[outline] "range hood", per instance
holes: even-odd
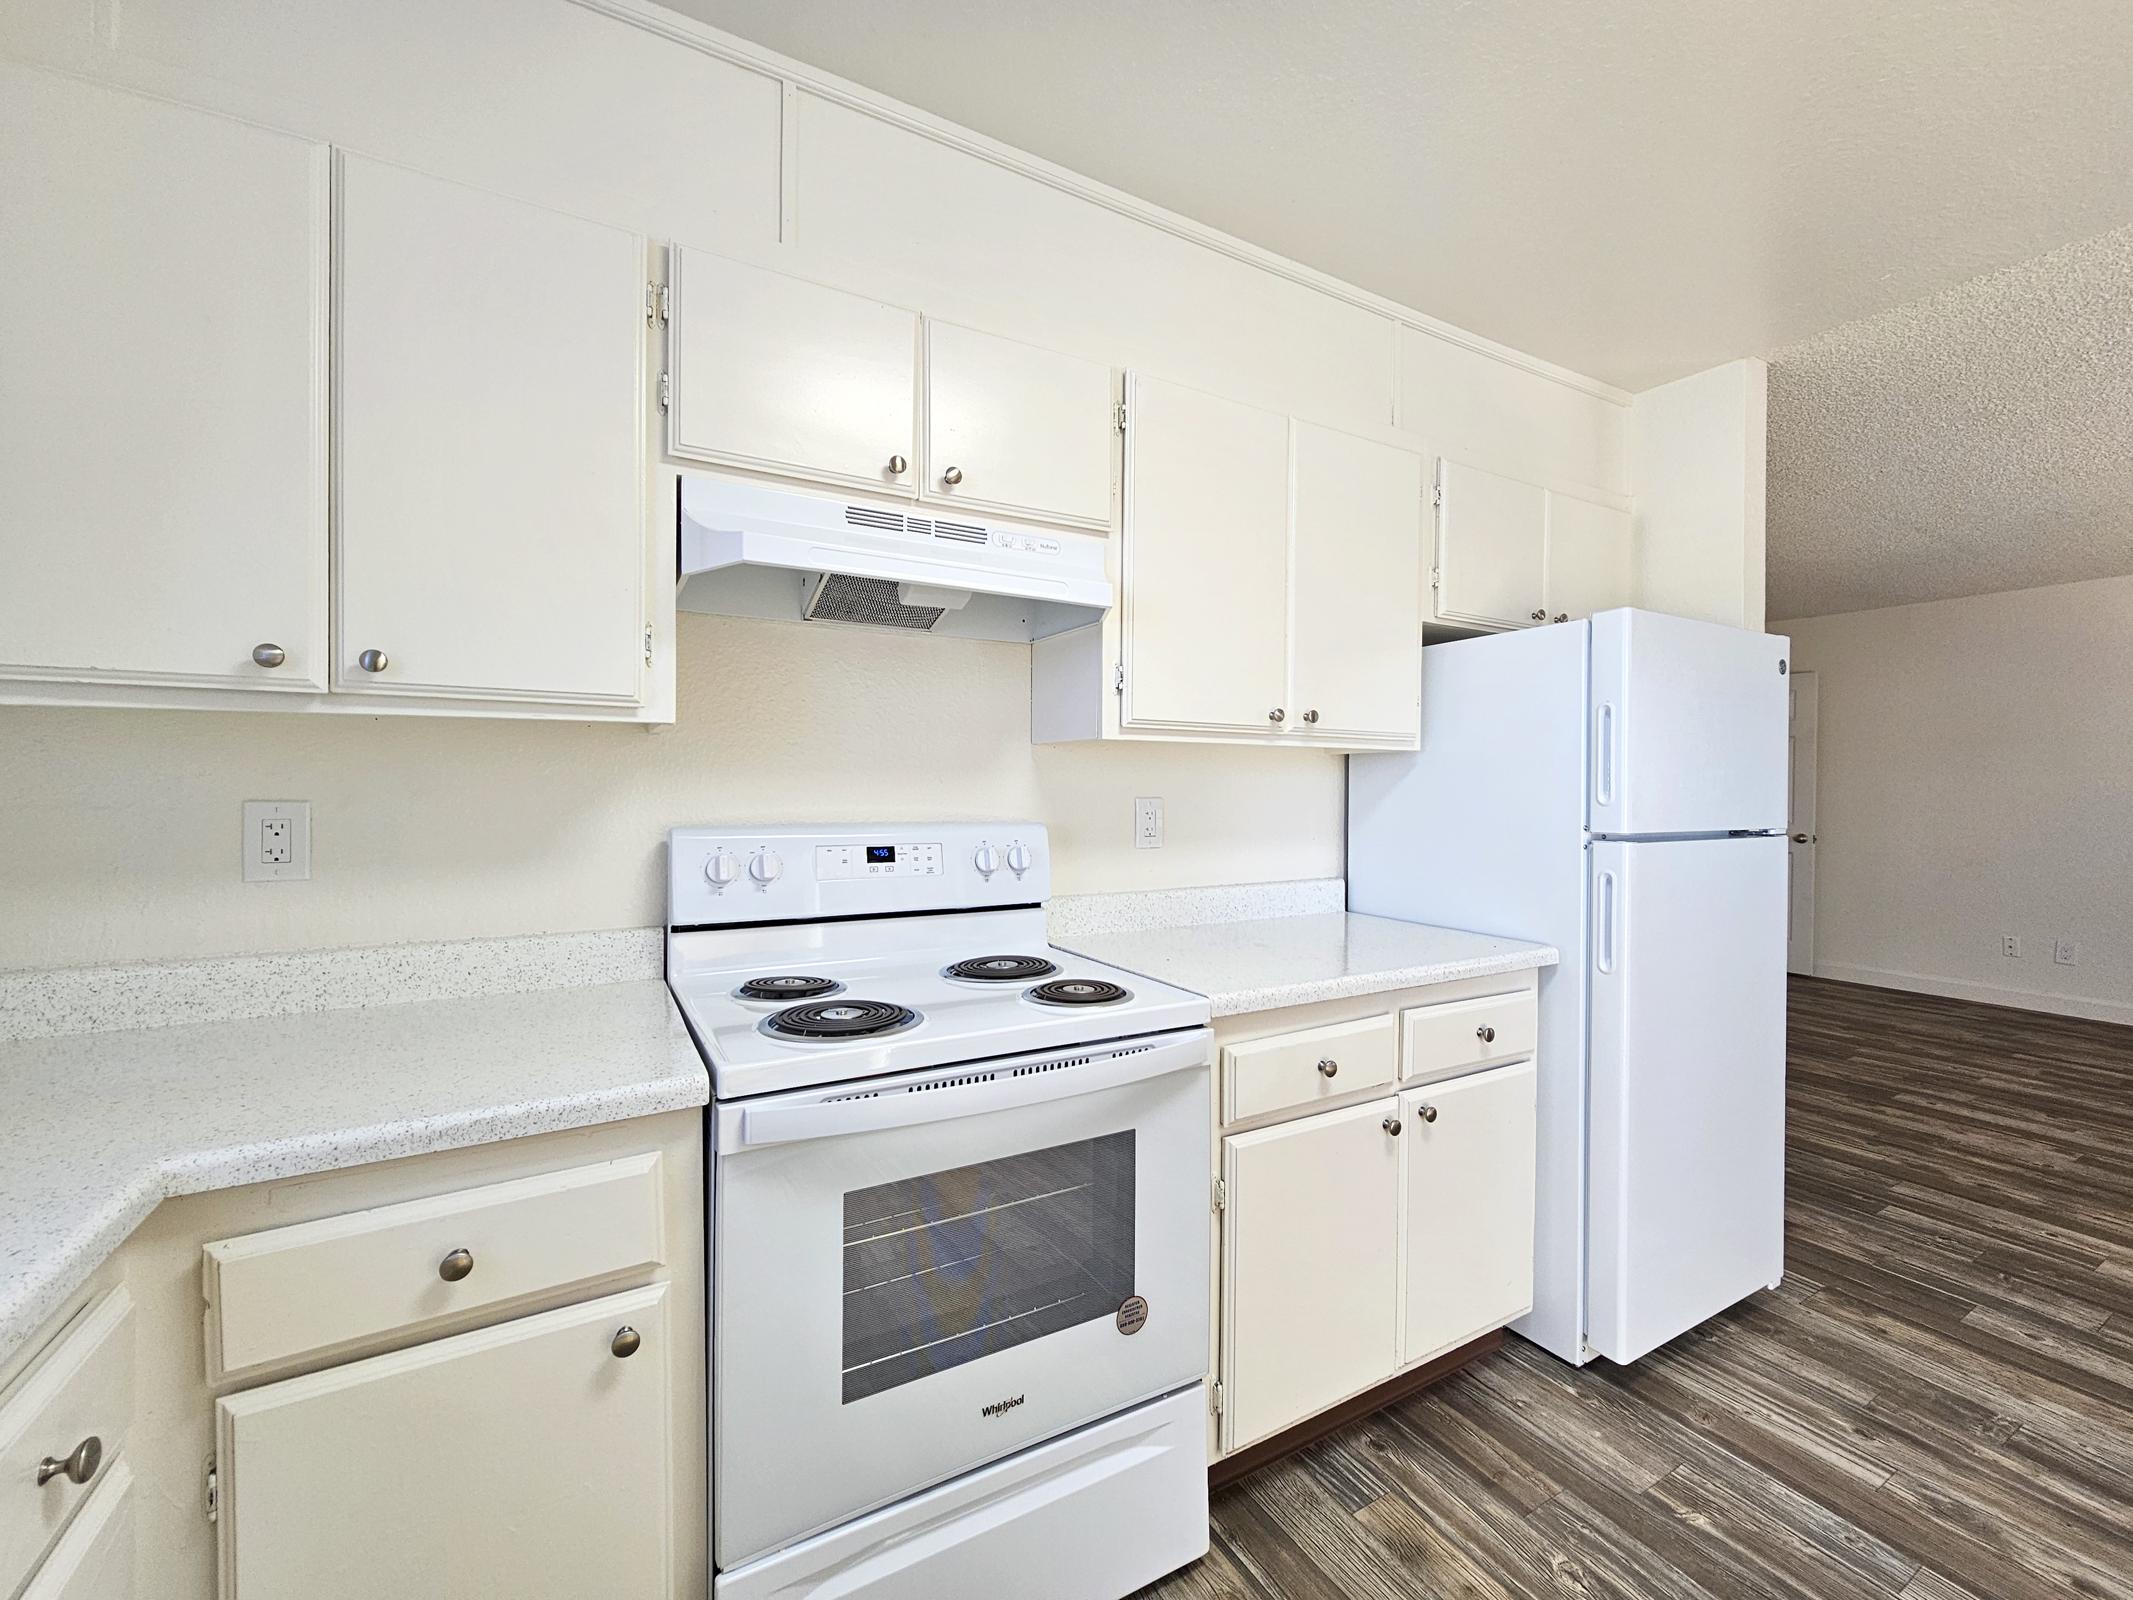
[[[1028,642],[1097,621],[1113,602],[1102,538],[787,490],[699,473],[683,473],[678,484],[680,609],[776,619],[855,623],[972,638]]]

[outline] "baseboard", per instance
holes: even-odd
[[[1908,991],[2044,1013],[2133,1025],[2133,1004],[2075,996],[2040,993],[1958,980],[1818,960],[1811,975],[1836,981]]]

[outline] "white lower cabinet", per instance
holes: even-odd
[[[1532,1307],[1535,1188],[1535,1066],[1528,1060],[1402,1093],[1399,1103],[1405,1143],[1403,1218],[1405,1282],[1400,1361],[1404,1365],[1434,1356],[1516,1319]]]
[[[133,1479],[127,1463],[123,1459],[108,1466],[70,1527],[21,1594],[20,1600],[134,1600],[136,1593]]]
[[[670,1593],[672,1400],[665,1352],[668,1284],[658,1284],[226,1396],[216,1402],[223,1600],[377,1600],[464,1600],[483,1595],[528,1600],[665,1600]]]
[[[1397,1363],[1396,1329],[1399,1262],[1399,1143],[1387,1126],[1397,1118],[1398,1102],[1389,1097],[1224,1138],[1222,1447],[1225,1452],[1253,1443],[1390,1376]]]

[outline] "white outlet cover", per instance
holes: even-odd
[[[1163,802],[1160,797],[1136,797],[1134,804],[1134,832],[1136,849],[1162,848],[1163,840],[1164,816]]]
[[[240,853],[243,882],[262,882],[308,880],[310,876],[311,824],[309,801],[244,801]],[[287,823],[286,843],[269,844],[268,822]],[[285,853],[287,860],[273,859]]]
[[[2077,964],[2078,948],[2075,941],[2062,939],[2055,942],[2054,949],[2054,963],[2071,966]]]

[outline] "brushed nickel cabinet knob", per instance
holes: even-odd
[[[1268,713],[1270,722],[1277,724],[1282,723],[1285,719],[1285,710],[1281,708],[1274,708]]]
[[[1324,1078],[1331,1079],[1337,1075],[1338,1067],[1337,1061],[1331,1058],[1325,1058],[1318,1061],[1317,1070]]]
[[[1496,1037],[1496,1031],[1493,1026],[1485,1024],[1476,1028],[1476,1036],[1484,1043],[1493,1043]]]
[[[617,1330],[611,1342],[611,1351],[617,1359],[627,1359],[638,1351],[642,1343],[641,1335],[632,1327],[625,1325]]]
[[[453,1250],[442,1259],[438,1267],[438,1275],[443,1281],[455,1283],[463,1280],[471,1274],[474,1266],[474,1259],[470,1250],[462,1247]]]
[[[1381,1126],[1388,1135],[1397,1138],[1402,1133],[1402,1125],[1400,1119],[1395,1116],[1387,1116],[1382,1119]]]
[[[255,646],[251,652],[251,658],[257,666],[270,669],[282,666],[287,658],[285,650],[276,643],[264,642]]]
[[[389,659],[383,651],[373,648],[362,650],[357,658],[358,665],[366,672],[375,673],[383,672],[389,664]]]
[[[952,487],[958,485],[963,481],[964,475],[960,468],[951,466],[942,473],[942,484]]]
[[[902,454],[894,454],[887,460],[887,471],[892,476],[900,476],[908,470],[908,461]]]
[[[1319,712],[1315,709],[1308,709],[1303,714],[1302,720],[1308,724],[1315,724],[1319,719]]]
[[[1568,612],[1556,614],[1552,620],[1556,623],[1566,623],[1569,619]]]
[[[1417,1112],[1423,1122],[1432,1125],[1438,1118],[1438,1109],[1432,1105],[1425,1104],[1418,1107]]]
[[[87,1484],[100,1468],[103,1448],[99,1436],[91,1435],[81,1441],[70,1454],[63,1458],[46,1457],[39,1463],[35,1482],[41,1487],[55,1477],[63,1477],[75,1485]]]
[[[1529,615],[1531,620],[1537,622],[1545,622],[1547,619],[1547,612],[1543,609],[1535,609]]]

